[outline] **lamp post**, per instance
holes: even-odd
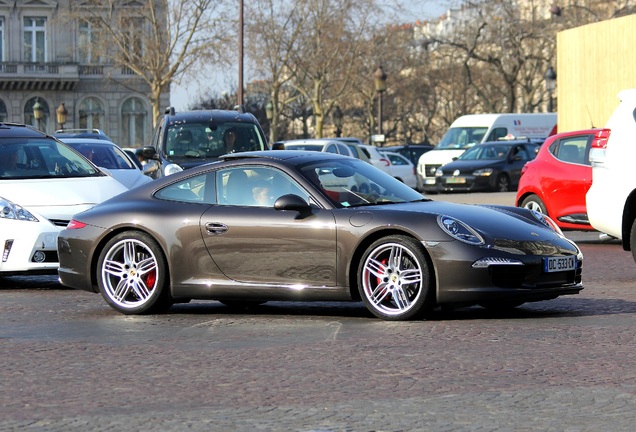
[[[33,106],[33,115],[37,122],[37,127],[40,131],[41,129],[41,121],[44,115],[44,110],[38,98]]]
[[[374,75],[374,79],[375,89],[378,94],[378,128],[377,130],[379,135],[382,135],[382,95],[386,90],[386,82],[387,76],[383,70],[382,66],[379,66]]]
[[[555,71],[551,65],[545,73],[544,77],[548,94],[548,112],[554,112],[554,106],[553,93],[556,87],[556,80],[557,76]]]
[[[343,118],[343,114],[339,106],[337,105],[336,105],[333,112],[332,117],[333,122],[336,128],[336,137],[341,137],[342,132]]]
[[[60,130],[61,128],[63,131],[67,118],[68,111],[65,107],[65,103],[63,101],[58,107],[56,110],[57,121],[60,126]]]
[[[273,105],[271,101],[271,100],[266,104],[265,109],[266,117],[268,121],[269,125],[269,133],[270,137],[269,138],[271,144],[274,140],[274,132],[272,123],[273,123],[274,114]]]

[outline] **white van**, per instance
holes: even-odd
[[[451,162],[468,148],[481,142],[494,141],[507,137],[522,138],[546,138],[556,132],[557,118],[557,113],[508,113],[504,114],[478,114],[461,116],[454,121],[437,146],[432,150],[421,155],[418,162],[417,171],[418,182],[422,191],[435,191],[435,172],[441,166]]]

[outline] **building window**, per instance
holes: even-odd
[[[92,129],[104,129],[105,119],[105,111],[102,102],[98,99],[94,97],[89,97],[82,101],[79,106],[79,128]]]
[[[81,21],[79,24],[78,58],[80,64],[95,64],[101,62],[97,47],[97,37],[98,33],[96,30],[96,25],[88,21]]]
[[[141,147],[146,145],[146,128],[148,116],[148,112],[142,100],[134,97],[127,100],[122,107],[122,146],[127,147]]]
[[[46,17],[24,17],[24,26],[23,30],[24,46],[24,61],[42,63],[46,61]]]

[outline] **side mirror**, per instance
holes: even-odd
[[[155,148],[151,146],[146,146],[141,149],[141,153],[142,157],[149,160],[152,159],[158,159]]]
[[[285,210],[298,211],[302,217],[311,213],[311,207],[304,199],[297,195],[293,194],[287,194],[280,197],[276,200],[274,204],[274,208],[279,211]]]

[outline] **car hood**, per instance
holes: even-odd
[[[562,240],[568,244],[573,244],[561,234],[546,226],[532,215],[531,211],[524,208],[505,206],[465,204],[460,204],[441,201],[428,201],[424,202],[398,204],[373,207],[380,211],[398,210],[402,216],[399,221],[406,226],[414,226],[410,221],[418,220],[430,225],[430,218],[422,218],[423,213],[433,218],[439,215],[451,216],[461,221],[481,234],[489,243],[501,245],[512,242],[526,242],[529,248],[546,241]],[[441,237],[435,240],[449,240]]]
[[[101,176],[97,177],[38,179],[4,180],[0,182],[0,196],[9,200],[25,208],[36,212],[49,219],[70,219],[74,214],[88,209],[99,203],[128,190],[125,186],[110,176]]]
[[[152,178],[144,174],[140,170],[134,169],[108,169],[99,167],[104,171],[108,173],[115,179],[124,185],[128,190],[133,188],[152,181]]]

